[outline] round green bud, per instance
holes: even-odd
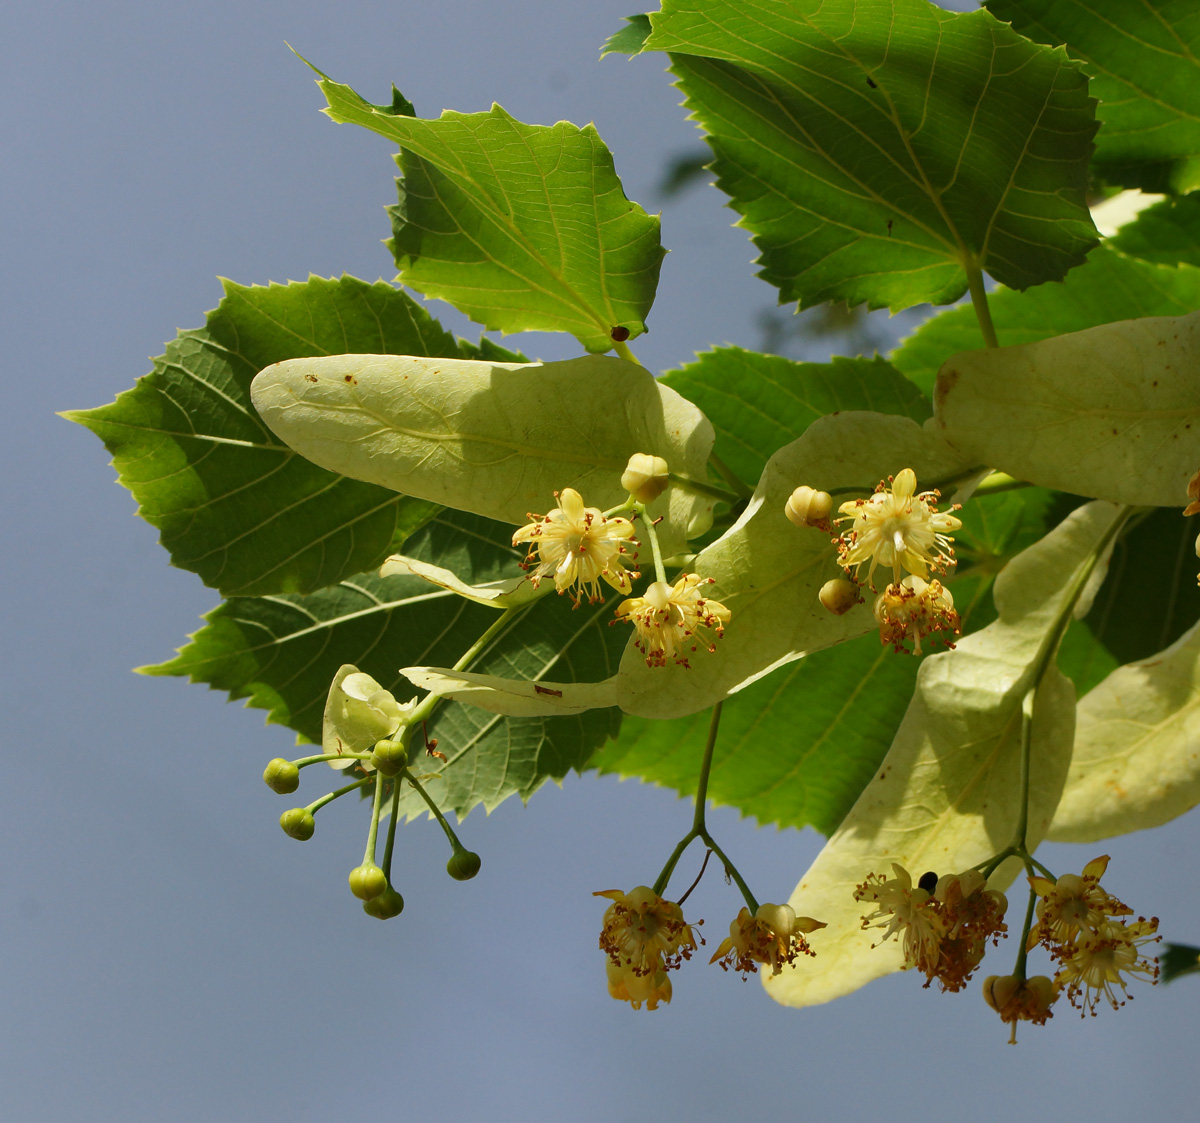
[[[363,911],[368,915],[380,919],[390,919],[400,914],[404,907],[404,900],[400,893],[389,885],[384,891],[377,896],[363,903]]]
[[[456,850],[447,862],[447,871],[452,878],[461,881],[469,880],[475,877],[481,868],[481,860],[479,854],[466,850]]]
[[[283,813],[280,817],[280,826],[290,837],[303,841],[310,839],[315,832],[315,820],[312,812],[305,808],[293,808]]]
[[[263,774],[263,780],[272,790],[280,794],[289,794],[297,790],[299,783],[299,768],[293,763],[283,758],[274,758],[268,764]]]
[[[387,889],[387,879],[382,869],[373,864],[363,864],[350,871],[349,882],[352,893],[361,900],[368,901],[382,894]]]
[[[382,740],[375,743],[371,756],[370,761],[382,775],[391,777],[400,773],[408,765],[408,756],[406,748],[402,742],[393,740]]]

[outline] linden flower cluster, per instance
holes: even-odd
[[[559,595],[570,591],[575,604],[579,604],[585,591],[591,604],[603,600],[599,583],[602,579],[618,591],[628,594],[632,589],[631,579],[641,575],[626,569],[627,543],[635,545],[633,524],[626,518],[605,516],[598,508],[586,507],[580,494],[571,487],[555,493],[560,505],[543,516],[529,514],[534,521],[516,530],[512,540],[514,546],[524,542],[531,545],[523,567],[527,569],[538,563],[530,578],[536,586],[543,577],[552,575]]]
[[[904,969],[916,967],[925,974],[928,987],[936,977],[943,991],[960,991],[981,962],[989,940],[995,945],[1007,930],[1003,918],[1008,906],[1004,894],[986,888],[986,878],[976,869],[939,878],[931,872],[922,876],[915,888],[908,870],[894,862],[891,880],[872,872],[854,891],[855,900],[876,904],[876,908],[862,919],[863,928],[885,928],[880,944],[890,938],[903,939]]]
[[[672,988],[667,972],[677,968],[697,948],[692,926],[686,923],[680,905],[657,896],[650,887],[640,886],[626,894],[618,890],[603,891],[593,894],[613,900],[604,915],[599,945],[608,957],[606,965],[609,995],[615,999],[630,1002],[634,1009],[640,1009],[644,1003],[649,1011],[656,1009],[659,1002],[671,1002]]]
[[[1157,918],[1126,921],[1133,911],[1099,885],[1110,858],[1104,855],[1086,864],[1081,875],[1066,874],[1053,881],[1044,877],[1029,877],[1030,886],[1037,897],[1037,922],[1030,933],[1029,946],[1044,945],[1059,968],[1054,980],[1056,991],[1065,991],[1071,1004],[1081,1010],[1081,1015],[1094,1014],[1102,997],[1116,1010],[1129,999],[1126,976],[1156,982],[1159,971],[1156,958],[1145,956],[1141,950],[1148,944],[1159,942]]]
[[[752,915],[747,907],[743,907],[730,926],[730,935],[721,943],[709,963],[719,963],[723,970],[733,969],[742,974],[744,980],[757,971],[756,964],[770,965],[773,976],[781,974],[783,964],[792,964],[799,955],[814,955],[803,935],[825,927],[825,923],[806,917],[798,917],[789,905],[764,904]]]
[[[716,650],[713,640],[721,638],[732,614],[721,602],[702,596],[703,587],[714,582],[691,572],[682,576],[672,585],[659,581],[648,586],[643,595],[625,600],[616,609],[616,619],[629,619],[633,624],[638,635],[634,645],[645,654],[648,667],[665,666],[669,658],[685,668],[689,666],[687,655],[703,645],[710,653]]]
[[[877,596],[873,608],[882,641],[900,653],[911,640],[914,654],[922,654],[921,639],[937,631],[959,635],[960,623],[950,592],[929,574],[944,571],[955,563],[950,533],[963,525],[953,514],[937,512],[938,491],[916,492],[916,473],[906,467],[888,481],[882,481],[870,497],[840,504],[841,516],[833,524],[851,524],[836,537],[840,563],[852,580],[839,579],[825,583],[819,598],[828,610],[840,616],[858,603],[855,591],[865,565],[867,582],[874,592],[874,573],[879,566],[891,568],[892,580]],[[795,489],[784,510],[794,525],[829,528],[826,516],[832,502],[828,494],[804,487]]]

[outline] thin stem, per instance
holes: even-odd
[[[706,831],[705,816],[706,797],[713,754],[720,723],[723,701],[719,701],[714,704],[705,748],[698,779],[693,825],[693,831],[698,833]]]
[[[391,864],[397,824],[399,799],[401,787],[400,778],[393,778],[393,785],[389,815],[389,823],[382,864],[382,868],[388,880],[391,885]]]
[[[1034,699],[1037,688],[1036,683],[1026,694],[1022,702],[1020,759],[1019,766],[1020,806],[1019,817],[1015,837],[1015,847],[1023,852],[1027,852],[1027,835],[1028,825],[1032,726]]]
[[[743,499],[748,499],[753,495],[753,490],[733,472],[715,452],[709,452],[709,464],[734,491]]]
[[[637,365],[642,366],[626,342],[622,341],[614,341],[614,349],[621,358]]]
[[[655,570],[656,581],[666,583],[666,577],[665,568],[657,535],[654,525],[654,521],[647,517],[644,504],[638,503],[637,509],[641,516],[650,542]]]
[[[711,849],[706,849],[705,854],[700,870],[693,882],[689,887],[680,897],[676,903],[681,907],[699,883],[703,876],[707,866],[710,857],[713,852]]]
[[[1028,939],[1031,928],[1037,896],[1031,887],[1019,945],[1018,955],[1013,974],[1019,979],[1023,981],[1026,977],[1028,950]]]
[[[376,778],[373,773],[323,796],[309,804],[306,809],[309,813],[314,813],[327,804],[338,798],[371,782]]]
[[[406,768],[397,779],[402,778],[408,780],[420,795],[438,821],[451,844],[452,850],[456,852],[464,848],[443,814],[410,770]]]
[[[1025,481],[1018,480],[1002,472],[993,472],[978,485],[973,494],[973,498],[985,495],[995,494],[1035,486]]]
[[[995,348],[999,346],[991,317],[981,268],[977,265],[973,264],[967,268],[968,285],[971,299],[985,343],[988,348]]]
[[[382,782],[376,782],[367,842],[362,865],[374,865],[379,820],[382,803],[382,796],[383,786]]]
[[[360,753],[343,752],[316,755],[298,759],[292,762],[298,768],[303,768],[315,763],[344,759],[348,761],[365,760],[370,759],[371,753]]]
[[[706,829],[701,831],[699,835],[721,860],[726,871],[733,879],[738,886],[748,907],[752,914],[757,912],[759,905],[740,873],[732,862],[724,853]]]
[[[727,490],[710,483],[698,480],[682,473],[668,472],[668,477],[672,483],[677,485],[686,490],[705,495],[732,506],[742,501],[744,497],[739,493]]]

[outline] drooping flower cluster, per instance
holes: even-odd
[[[908,870],[893,863],[894,878],[888,879],[872,872],[854,892],[855,900],[876,904],[875,910],[863,917],[862,928],[880,927],[886,929],[880,943],[890,938],[899,939],[903,935],[904,968],[916,967],[926,975],[926,987],[936,978],[944,991],[961,991],[981,961],[989,941],[996,943],[1007,930],[1003,920],[1008,904],[1003,893],[987,889],[985,876],[975,869],[938,878],[932,873],[924,874],[915,888]]]
[[[602,600],[600,579],[626,595],[632,588],[631,579],[640,575],[625,568],[626,564],[637,559],[627,551],[627,544],[635,545],[633,523],[622,517],[606,517],[598,508],[586,507],[580,494],[572,488],[565,488],[555,495],[560,505],[543,516],[529,514],[534,521],[518,529],[513,536],[513,545],[529,542],[529,553],[522,567],[528,569],[537,563],[530,579],[536,584],[544,577],[552,575],[559,594],[570,592],[577,606],[585,593],[592,604]]]
[[[960,632],[960,618],[954,609],[952,595],[936,579],[930,582],[912,575],[890,585],[876,597],[873,609],[876,620],[879,625],[881,642],[892,647],[898,653],[906,650],[904,644],[911,640],[914,655],[922,655],[921,639],[935,632],[947,632],[957,636]]]
[[[733,969],[741,973],[744,979],[756,972],[758,963],[769,965],[774,976],[780,974],[784,964],[791,964],[800,955],[814,955],[803,935],[827,926],[822,922],[806,917],[797,917],[790,905],[762,904],[752,917],[748,908],[744,906],[730,926],[730,935],[721,943],[709,963],[719,963],[723,970]]]
[[[713,581],[689,572],[680,577],[673,586],[663,582],[655,582],[648,586],[643,595],[625,600],[616,609],[616,619],[629,619],[638,633],[635,644],[643,653],[649,666],[665,666],[669,658],[687,668],[687,655],[702,646],[711,652],[716,650],[714,640],[722,637],[732,614],[721,602],[702,596],[703,588]]]
[[[603,891],[593,894],[613,900],[604,915],[599,945],[608,957],[606,966],[609,992],[614,999],[630,1002],[634,1009],[640,1009],[644,1002],[648,1010],[655,1010],[659,1002],[671,1002],[672,987],[667,972],[677,967],[697,949],[693,926],[685,922],[680,905],[657,896],[650,887],[640,886],[626,894],[618,890]]]
[[[1126,976],[1156,982],[1158,975],[1157,959],[1143,954],[1142,948],[1161,939],[1157,934],[1158,918],[1127,920],[1134,912],[1099,885],[1109,861],[1108,855],[1089,861],[1080,875],[1066,874],[1053,881],[1044,877],[1029,877],[1030,885],[1038,897],[1037,922],[1030,934],[1029,946],[1043,945],[1060,968],[1054,980],[1057,988],[1066,992],[1070,1002],[1084,1014],[1094,1014],[1102,997],[1116,1010],[1129,999]]]
[[[1045,975],[1025,978],[1015,975],[1003,976],[990,976],[984,981],[983,992],[986,1003],[999,1013],[1003,1022],[1011,1025],[1010,1044],[1016,1044],[1017,1021],[1029,1021],[1037,1025],[1044,1025],[1052,1015],[1051,1007],[1058,997],[1059,990],[1054,981]]]

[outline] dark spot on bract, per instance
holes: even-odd
[[[926,871],[920,878],[918,882],[918,887],[929,893],[933,893],[937,885],[938,877],[936,873],[932,871]]]

